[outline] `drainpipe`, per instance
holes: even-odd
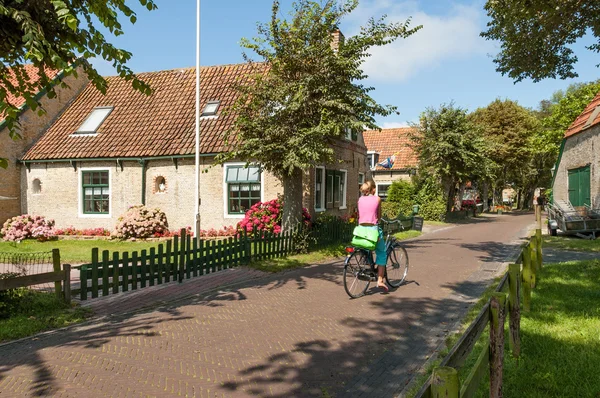
[[[141,201],[143,205],[146,205],[146,168],[147,164],[145,159],[141,159],[137,161],[141,164],[142,168],[142,186],[141,197]]]

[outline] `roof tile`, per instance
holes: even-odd
[[[407,127],[405,128],[397,128],[377,130],[368,130],[363,133],[366,147],[368,151],[373,151],[379,154],[380,162],[389,157],[395,154],[395,162],[391,170],[399,170],[416,167],[418,162],[417,157],[412,148],[409,133],[415,129]],[[389,170],[377,165],[376,170]]]
[[[565,138],[572,136],[592,126],[600,124],[600,114],[597,114],[590,124],[586,126],[595,109],[600,105],[600,91],[595,97],[588,105],[584,110],[576,119],[567,130],[565,134]]]

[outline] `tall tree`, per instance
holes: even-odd
[[[524,189],[520,184],[524,170],[523,165],[529,163],[530,157],[529,139],[539,128],[539,123],[531,111],[510,100],[503,100],[497,99],[484,108],[479,108],[469,116],[480,128],[490,146],[489,158],[497,165],[497,171],[494,180],[490,181],[495,188],[494,193],[496,203],[501,202],[501,194],[506,185],[513,185],[517,184],[517,188]]]
[[[454,204],[455,189],[457,184],[464,183],[483,172],[489,167],[488,150],[487,144],[477,125],[468,118],[466,110],[456,107],[453,103],[440,105],[439,109],[429,108],[421,115],[420,124],[414,124],[415,132],[410,136],[419,159],[419,168],[429,174],[438,176],[445,190],[446,202],[446,210],[450,212]]]
[[[597,42],[587,48],[593,52],[600,53],[600,1],[596,0],[488,0],[484,8],[491,20],[487,24],[488,30],[481,34],[487,39],[501,41],[501,51],[494,60],[497,65],[497,71],[517,81],[529,78],[536,82],[546,78],[559,78],[564,79],[578,76],[574,69],[577,58],[570,46],[588,32],[596,38]]]
[[[345,129],[377,128],[374,117],[378,115],[390,115],[396,107],[379,105],[369,94],[373,89],[359,83],[367,77],[361,68],[370,48],[387,44],[400,37],[405,38],[416,32],[421,27],[409,28],[410,20],[403,23],[386,23],[384,17],[378,20],[370,19],[357,35],[347,38],[338,44],[332,45],[332,37],[342,19],[357,7],[359,0],[328,0],[323,2],[300,0],[294,3],[290,20],[280,19],[280,3],[276,0],[273,4],[270,22],[258,25],[258,37],[251,40],[242,39],[242,47],[256,54],[267,66],[267,72],[253,75],[250,82],[239,87],[240,96],[232,109],[237,115],[234,126],[227,136],[234,150],[217,158],[221,162],[234,158],[257,163],[281,179],[284,193],[283,227],[289,228],[299,223],[302,212],[302,171],[321,163],[332,163],[336,161],[331,144],[345,135]],[[244,52],[244,58],[250,62],[250,57]]]
[[[110,62],[121,77],[132,82],[132,87],[146,93],[150,93],[150,88],[136,77],[127,64],[131,57],[131,53],[113,46],[98,29],[102,26],[115,36],[123,34],[122,18],[126,18],[132,23],[136,22],[136,13],[127,5],[133,1],[119,0],[0,0],[0,117],[4,118],[10,138],[19,140],[18,109],[8,101],[9,93],[16,97],[21,97],[30,108],[39,112],[44,112],[34,96],[44,89],[50,99],[57,95],[48,74],[49,70],[62,70],[65,76],[75,74],[74,61],[80,57],[86,59],[98,57]],[[88,62],[82,62],[83,69],[95,86],[103,93],[106,89],[106,82]],[[28,76],[23,66],[27,63],[32,63],[37,69],[39,79],[33,79]],[[153,0],[138,0],[140,4],[150,10],[157,9]],[[7,167],[6,159],[0,159],[0,167]]]

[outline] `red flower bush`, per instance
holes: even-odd
[[[110,236],[110,231],[106,229],[102,228],[97,228],[77,229],[71,226],[63,229],[56,229],[56,235],[79,236]]]
[[[283,208],[283,202],[279,199],[275,199],[267,202],[260,202],[252,206],[246,213],[244,219],[237,224],[237,229],[241,234],[245,231],[251,233],[255,229],[258,231],[263,231],[278,234],[282,232],[281,223]],[[307,209],[303,207],[303,221],[306,226],[310,225],[311,218]]]

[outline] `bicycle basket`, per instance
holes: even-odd
[[[371,227],[360,226],[356,226],[353,233],[352,245],[369,250],[374,250],[376,246],[377,242],[379,238],[379,230]]]

